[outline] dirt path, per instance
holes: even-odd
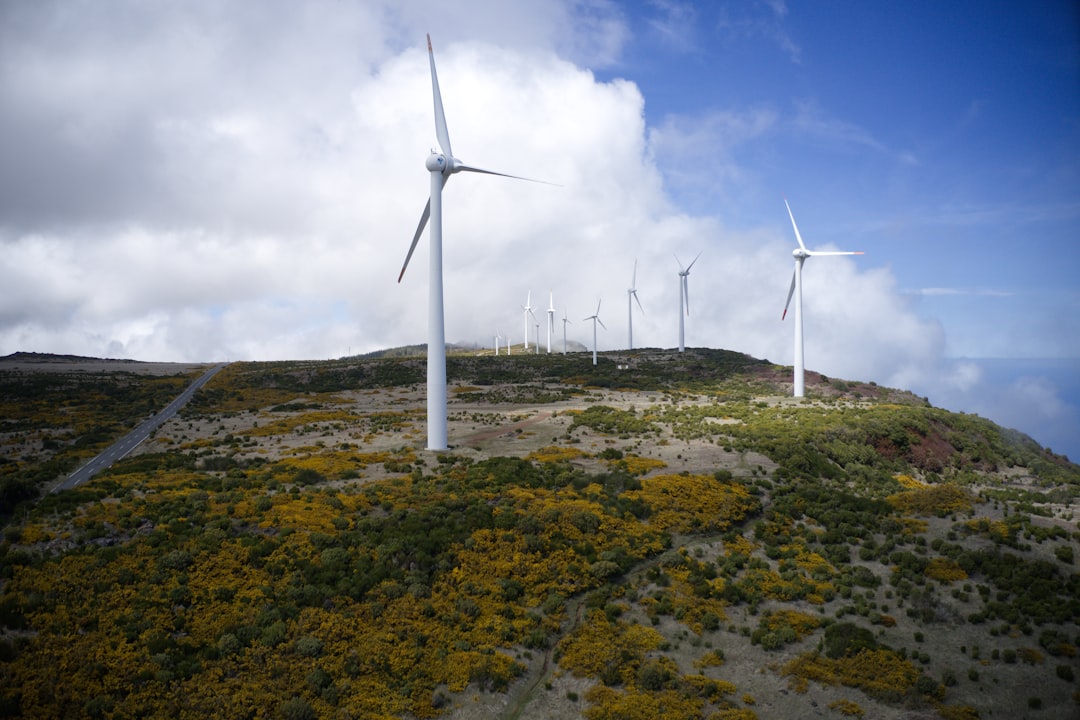
[[[532,417],[522,421],[482,431],[468,435],[460,439],[459,445],[470,445],[491,440],[495,438],[514,433],[519,430],[530,426],[552,417],[553,413],[550,411],[541,411]]]

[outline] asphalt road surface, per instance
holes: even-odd
[[[149,418],[53,488],[52,492],[72,489],[124,457],[147,438],[155,430],[175,415],[177,411],[189,402],[195,392],[199,389],[226,365],[218,363],[196,380],[165,408]]]

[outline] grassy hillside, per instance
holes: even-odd
[[[424,448],[423,359],[405,357],[316,362],[233,364],[218,374],[185,410],[130,456],[77,490],[31,499],[32,494],[176,394],[191,375],[0,372],[4,429],[1,474],[9,518],[0,553],[0,715],[31,717],[375,717],[534,718],[1009,717],[1071,717],[1080,712],[1080,579],[1074,560],[1080,548],[1080,469],[1021,435],[974,416],[945,412],[906,392],[808,374],[808,399],[790,399],[790,370],[729,351],[607,353],[596,368],[583,356],[449,357],[451,451],[429,454]]]

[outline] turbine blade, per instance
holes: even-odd
[[[798,244],[804,250],[806,250],[806,247],[802,240],[801,235],[798,229],[789,205],[787,200],[785,196],[784,200],[791,220]]]
[[[689,309],[688,286],[688,281],[687,276],[683,275],[682,278],[682,286],[683,296],[685,304],[685,312],[688,317],[690,313]]]
[[[795,271],[794,270],[789,291],[782,316],[782,320],[784,320],[794,292],[795,291],[796,279]]]
[[[631,292],[631,293],[634,299],[637,303],[642,313],[644,312],[644,311],[637,294],[635,290]]]
[[[400,283],[417,245],[420,238],[425,228],[430,216],[430,197],[424,209],[419,223],[398,278],[398,283]]]
[[[600,308],[602,302],[602,298],[601,298],[599,299],[598,300],[598,304],[596,312],[596,316],[598,316]]]
[[[455,171],[478,173],[510,178],[535,183],[561,187],[557,184],[546,181],[509,174],[485,169],[457,162],[455,163]]]
[[[452,158],[453,154],[450,143],[437,75],[430,35],[428,33],[427,40],[432,81],[436,132],[441,151],[448,158]]]
[[[680,269],[680,273],[685,270],[684,266],[683,265],[677,255],[678,254],[672,253],[675,258]]]
[[[859,255],[866,254],[862,251],[807,251],[808,256],[832,256],[855,255]]]
[[[636,290],[636,277],[637,259],[635,259],[632,278],[631,291]]]
[[[694,259],[686,269],[686,272],[689,273],[689,271],[696,262],[698,258],[700,258],[701,255],[703,251],[698,251],[700,252],[696,255]]]
[[[606,330],[607,329],[603,322],[598,318],[600,317],[596,317],[596,323],[597,321],[600,325],[602,327]]]

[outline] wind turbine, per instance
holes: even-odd
[[[639,309],[644,312],[637,295],[636,286],[636,274],[637,260],[635,259],[632,281],[631,286],[627,291],[628,301],[628,346],[631,351],[633,348],[632,325],[632,308],[633,304],[631,299],[637,302]]]
[[[593,331],[594,339],[592,361],[594,366],[597,365],[597,333],[596,326],[598,322],[606,330],[607,328],[599,318],[599,311],[602,300],[602,297],[598,302],[597,310],[595,314],[584,319],[585,320],[593,320]]]
[[[524,350],[527,351],[529,347],[528,341],[529,337],[529,316],[533,314],[532,311],[533,309],[531,305],[531,290],[529,290],[527,298],[527,303],[522,307],[524,314],[525,335],[524,346]]]
[[[566,329],[566,324],[572,322],[567,319],[566,312],[564,308],[563,327],[563,349],[562,354],[565,355],[567,354]]]
[[[446,358],[443,295],[442,250],[442,190],[451,175],[462,171],[528,180],[520,177],[469,166],[454,157],[451,146],[439,87],[431,42],[429,34],[427,38],[432,83],[435,125],[439,151],[432,151],[424,164],[430,174],[430,197],[423,211],[398,279],[400,283],[425,227],[430,222],[429,298],[427,364],[427,398],[428,450],[447,450]]]
[[[539,341],[539,331],[540,323],[533,315],[535,326],[536,339],[535,348],[535,354],[538,355],[540,354]]]
[[[689,317],[688,284],[688,276],[692,267],[700,256],[700,252],[687,267],[683,268],[682,264],[677,255],[675,257],[680,269],[678,274],[680,287],[679,294],[679,352],[684,352],[685,348],[684,337],[684,314]]]
[[[553,293],[549,290],[549,307],[547,310],[548,321],[547,336],[547,354],[551,354],[551,344],[552,334],[554,330],[554,317],[556,311],[553,304]]]
[[[494,337],[494,344],[495,356],[499,355],[500,344],[500,340],[502,339],[501,333],[497,332]]]
[[[803,338],[802,295],[802,265],[808,257],[819,256],[860,255],[865,253],[861,251],[811,251],[807,249],[801,237],[786,197],[785,202],[799,247],[792,251],[795,262],[792,280],[784,310],[782,320],[786,318],[786,314],[794,294],[795,297],[795,320],[793,397],[804,397],[804,361]]]

